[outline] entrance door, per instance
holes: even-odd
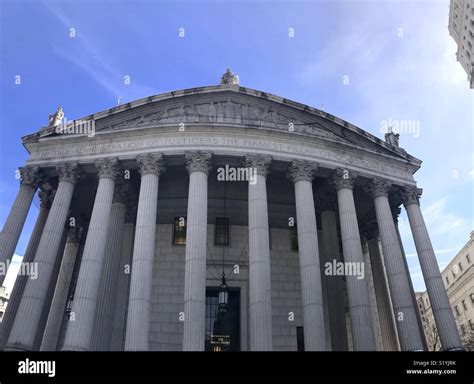
[[[229,337],[230,337],[230,344],[227,346],[223,346],[219,349],[223,351],[240,351],[240,288],[230,288],[228,298],[228,310],[222,320],[225,324],[224,329],[226,329]],[[212,343],[211,345],[211,335],[214,334],[214,327],[215,323],[218,318],[218,297],[219,287],[208,287],[206,290],[206,309],[205,314],[206,318],[205,351],[212,351],[216,349]]]

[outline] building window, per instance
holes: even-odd
[[[186,217],[181,216],[183,217],[175,217],[174,222],[173,244],[176,245],[186,245]]]
[[[229,244],[229,219],[227,218],[216,218],[215,225],[215,245],[219,245],[228,246]]]
[[[464,271],[463,270],[462,263],[460,263],[458,264],[460,272]]]
[[[429,302],[428,298],[425,299],[426,305],[427,306],[429,306]]]
[[[460,315],[459,309],[457,305],[455,307],[455,311],[458,316]]]
[[[445,277],[447,285],[449,285],[449,279],[447,275],[446,278]]]
[[[456,278],[456,274],[453,269],[452,273],[454,280]]]
[[[464,310],[467,310],[467,306],[464,299],[463,301],[462,299],[462,303]]]
[[[467,254],[466,257],[468,263],[470,263],[471,262],[469,254]]]
[[[460,326],[462,336],[463,335],[465,335],[465,329],[464,324],[461,324]]]
[[[290,232],[291,248],[292,251],[298,251],[298,240],[297,227],[295,224],[294,226],[290,228]]]
[[[468,320],[470,327],[471,328],[469,329],[474,330],[474,324],[470,318],[469,321]]]
[[[471,293],[470,295],[471,303],[474,303],[474,293]]]
[[[303,327],[296,327],[297,345],[297,351],[299,352],[303,352],[305,351],[304,342],[304,331]]]

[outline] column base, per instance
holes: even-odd
[[[446,349],[445,349],[442,351],[449,352],[466,352],[466,349],[464,347],[458,346],[460,347],[454,347]]]
[[[8,352],[6,351],[10,351],[15,352],[15,351],[20,352],[30,352],[34,350],[31,347],[20,344],[8,344],[3,347],[3,351]]]

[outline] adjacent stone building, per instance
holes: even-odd
[[[472,231],[468,241],[442,272],[443,279],[448,295],[462,341],[465,347],[474,351],[474,269],[473,265],[474,247],[474,231]],[[441,347],[437,328],[428,294],[424,293],[417,293],[417,299],[429,349],[438,351]]]
[[[449,32],[450,34],[456,42],[458,47],[456,55],[457,60],[463,67],[466,72],[471,89],[474,89],[474,51],[473,47],[474,43],[474,0],[450,0],[449,25]]]
[[[403,203],[406,208],[444,350],[457,349],[461,342],[419,204],[420,191],[413,177],[422,162],[398,146],[398,136],[388,131],[384,141],[327,112],[274,95],[240,86],[237,77],[227,70],[219,85],[180,90],[141,99],[64,124],[62,109],[50,117],[49,125],[21,139],[31,156],[21,169],[20,189],[3,228],[0,247],[0,262],[11,259],[36,190],[42,205],[23,262],[38,264],[38,278],[18,277],[0,333],[4,350],[52,350],[75,351],[104,350],[235,350],[250,351],[321,350],[424,350],[424,337],[396,220]]]

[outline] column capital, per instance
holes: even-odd
[[[53,201],[54,199],[55,191],[50,189],[51,190],[39,190],[38,194],[40,201],[40,207],[43,208],[50,209]]]
[[[412,204],[418,204],[419,206],[419,199],[423,191],[421,188],[417,188],[416,186],[406,185],[403,189],[403,204],[406,206]]]
[[[361,227],[361,234],[367,241],[378,238],[379,234],[379,230],[377,221],[375,220],[371,220]]]
[[[81,169],[77,163],[68,163],[62,164],[56,167],[58,175],[59,181],[62,182],[62,181],[69,182],[75,184],[80,181],[83,177],[83,173]]]
[[[212,153],[208,152],[194,151],[189,152],[185,152],[185,166],[189,174],[193,172],[199,171],[208,174],[212,166]]]
[[[83,228],[80,226],[72,226],[74,227],[69,227],[67,234],[67,243],[76,243],[76,244],[80,242],[81,234],[82,236]]]
[[[295,183],[300,180],[304,180],[312,182],[314,178],[314,174],[317,169],[318,165],[312,162],[299,160],[294,160],[290,164],[286,173],[287,178],[291,181]]]
[[[341,168],[337,168],[332,174],[329,180],[329,184],[335,187],[338,192],[341,189],[353,189],[354,183],[358,176],[358,173],[350,170]]]
[[[379,197],[380,196],[384,196],[388,197],[392,183],[390,180],[384,178],[378,177],[374,177],[364,188],[367,192],[371,194],[373,198]]]
[[[23,185],[29,185],[36,189],[40,184],[41,182],[41,171],[39,167],[25,166],[26,167],[21,167],[19,168],[20,176],[20,183]]]
[[[251,167],[256,169],[257,174],[261,175],[266,177],[270,172],[270,164],[272,160],[271,156],[256,154],[246,154],[243,162],[245,166],[249,168]]]
[[[98,172],[98,179],[105,178],[109,178],[115,180],[119,174],[120,170],[119,163],[117,158],[108,158],[104,159],[96,160],[95,165]]]
[[[148,174],[154,174],[158,176],[165,172],[166,168],[166,164],[163,157],[161,153],[157,154],[147,153],[149,154],[139,155],[136,160],[138,164],[139,168],[139,172],[141,176]]]

